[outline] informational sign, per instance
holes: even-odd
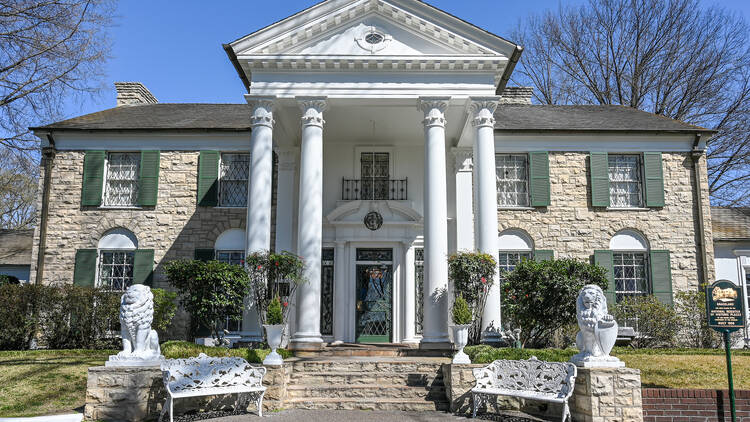
[[[730,281],[726,280],[719,280],[709,286],[706,292],[707,298],[707,307],[708,323],[709,327],[717,331],[726,332],[732,332],[744,328],[745,324],[745,315],[743,307],[742,293],[741,288]]]

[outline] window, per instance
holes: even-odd
[[[216,260],[218,261],[227,263],[235,265],[244,266],[244,251],[240,250],[233,251],[231,250],[216,250]]]
[[[647,268],[647,257],[645,252],[613,252],[613,265],[616,295],[616,300],[619,302],[623,297],[640,296],[649,294],[649,287]]]
[[[390,154],[386,152],[363,152],[360,157],[361,167],[361,200],[389,200],[390,159]]]
[[[219,177],[219,206],[226,207],[247,207],[248,184],[250,160],[250,154],[234,153],[221,153]]]
[[[108,231],[100,240],[98,246],[99,253],[98,260],[98,286],[102,288],[114,291],[124,291],[133,284],[134,272],[135,251],[137,248],[137,239],[133,233],[123,228],[119,228]]]
[[[533,255],[533,244],[530,237],[522,229],[507,229],[500,233],[498,240],[498,245],[500,248],[498,255],[499,277],[500,281],[504,278],[504,274],[508,272],[512,272],[519,263],[524,259],[531,259]]]
[[[415,289],[416,287],[415,298],[416,303],[415,310],[415,332],[421,335],[423,332],[423,312],[424,294],[423,290],[424,274],[424,248],[415,248]]]
[[[615,208],[639,208],[643,206],[642,182],[640,156],[636,155],[616,155],[610,154],[608,157],[608,167],[610,195],[610,207]]]
[[[218,261],[236,265],[244,266],[245,260],[245,239],[246,235],[245,230],[239,229],[229,229],[220,234],[217,238],[214,244],[215,258]],[[224,329],[230,332],[238,332],[242,330],[242,321],[226,318],[224,325]]]
[[[334,307],[334,268],[335,250],[332,248],[322,248],[321,278],[321,291],[320,330],[322,335],[333,335]]]
[[[109,153],[107,158],[106,173],[106,181],[104,191],[104,206],[136,206],[138,198],[138,189],[140,158],[140,153]]]
[[[528,171],[528,156],[524,154],[496,154],[497,197],[498,207],[529,207]]]
[[[504,279],[504,274],[508,273],[513,271],[518,264],[523,260],[532,258],[532,254],[531,251],[526,252],[504,251],[500,251],[498,256],[499,276],[500,280]]]

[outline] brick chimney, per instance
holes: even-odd
[[[501,95],[500,104],[515,104],[528,105],[532,104],[533,87],[506,87]]]
[[[148,89],[141,82],[116,82],[114,83],[117,93],[117,106],[129,106],[147,104],[154,104],[159,102]]]

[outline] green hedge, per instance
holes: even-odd
[[[205,346],[183,341],[168,341],[161,345],[162,354],[167,358],[171,359],[197,357],[201,353],[214,357],[240,357],[245,359],[251,363],[261,363],[270,352],[270,349],[252,349],[244,348],[230,349],[222,347],[213,347]],[[289,358],[293,356],[292,352],[284,349],[277,349],[277,352],[285,359]]]

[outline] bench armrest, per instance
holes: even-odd
[[[493,366],[492,365],[482,368],[476,368],[472,370],[473,374],[475,378],[476,382],[475,388],[490,388],[494,387],[497,383],[496,377]]]

